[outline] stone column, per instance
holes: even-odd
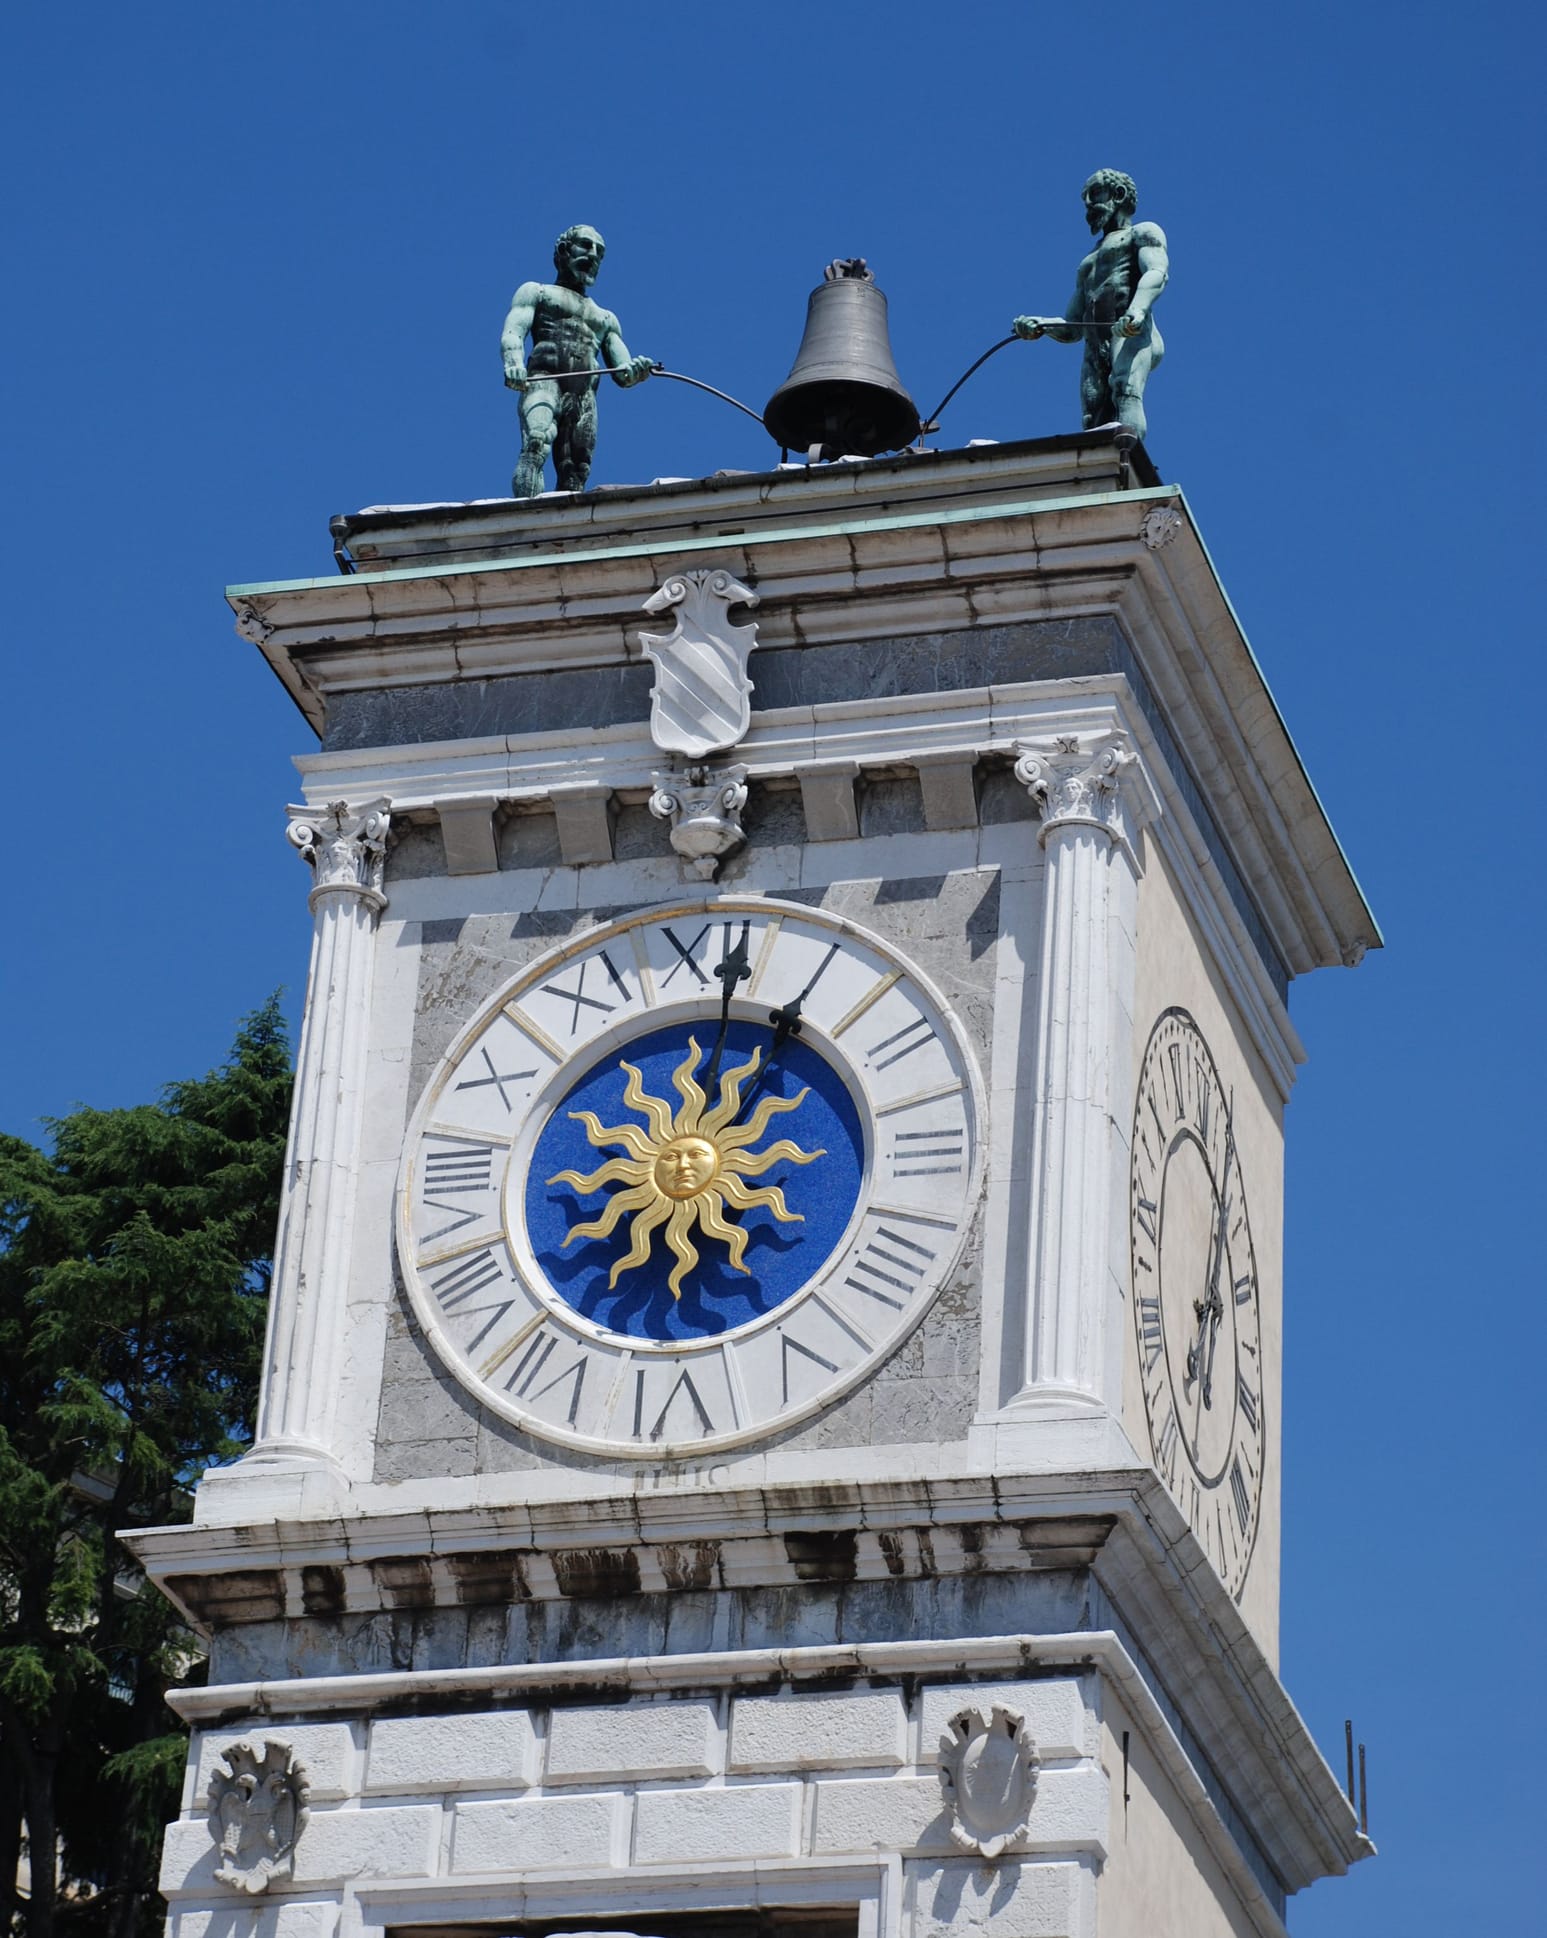
[[[314,870],[309,902],[315,925],[291,1116],[256,1441],[248,1460],[333,1464],[332,1435],[350,1279],[351,1247],[376,926],[386,901],[382,888],[390,802],[378,799],[357,807],[339,801],[319,810],[291,807],[288,837]]]
[[[1114,1190],[1119,1188],[1117,1157],[1130,1100],[1113,1081],[1131,1062],[1131,1042],[1119,1039],[1132,998],[1122,1001],[1118,984],[1131,982],[1137,834],[1155,801],[1137,754],[1121,731],[1020,742],[1015,772],[1042,809],[1040,838],[1046,857],[1040,972],[1037,989],[1035,1112],[1029,1234],[1031,1249],[1022,1403],[1074,1410],[1106,1406],[1105,1324],[1108,1304],[1126,1276],[1113,1270]]]

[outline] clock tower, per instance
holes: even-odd
[[[1286,1004],[1294,975],[1356,961],[1380,938],[1178,491],[1120,433],[1082,435],[495,503],[374,509],[334,523],[344,575],[232,587],[236,617],[315,731],[288,834],[308,870],[314,938],[257,1440],[246,1459],[203,1477],[193,1523],[138,1538],[145,1567],[210,1640],[209,1685],[173,1698],[195,1726],[183,1814],[168,1832],[163,1879],[177,1938],[431,1938],[572,1931],[861,1938],[1271,1938],[1290,1894],[1368,1853],[1353,1814],[1278,1681],[1283,1123],[1300,1047]]]

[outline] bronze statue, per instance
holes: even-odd
[[[596,445],[599,366],[606,369],[620,386],[632,387],[652,374],[653,359],[629,355],[615,316],[592,301],[587,292],[596,279],[606,249],[602,236],[592,227],[577,224],[562,232],[554,249],[555,283],[526,282],[515,292],[501,337],[506,386],[521,392],[522,448],[512,481],[512,496],[532,498],[543,491],[545,462],[552,451],[558,490],[583,490],[586,485]],[[527,334],[531,334],[531,357],[524,356]]]
[[[1169,267],[1164,233],[1155,223],[1134,221],[1138,193],[1133,179],[1119,170],[1103,169],[1090,176],[1082,191],[1088,225],[1099,241],[1079,266],[1074,294],[1063,318],[1024,316],[1013,319],[1013,333],[1029,341],[1045,335],[1059,342],[1084,342],[1080,389],[1084,428],[1118,421],[1142,439],[1146,429],[1143,395],[1147,379],[1163,357],[1163,342],[1151,316],[1152,307],[1167,284]]]

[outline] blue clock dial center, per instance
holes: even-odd
[[[591,1322],[614,1333],[661,1342],[704,1339],[746,1324],[790,1301],[826,1265],[850,1225],[865,1173],[865,1133],[848,1084],[826,1058],[799,1038],[787,1038],[769,1066],[775,1031],[759,1023],[732,1021],[712,1091],[704,1091],[718,1019],[645,1033],[593,1065],[556,1100],[532,1151],[523,1198],[530,1249],[554,1296]]]

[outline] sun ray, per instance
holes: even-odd
[[[804,1222],[803,1215],[789,1211],[781,1190],[777,1186],[763,1187],[748,1187],[738,1178],[726,1172],[717,1181],[717,1187],[724,1199],[738,1209],[767,1208],[782,1222]]]
[[[571,1111],[594,1149],[620,1148],[589,1174],[567,1168],[547,1181],[587,1194],[616,1186],[597,1216],[573,1225],[564,1241],[610,1238],[628,1214],[628,1251],[610,1267],[609,1291],[625,1273],[650,1262],[655,1233],[665,1226],[664,1244],[673,1261],[666,1281],[674,1299],[681,1300],[685,1282],[702,1262],[694,1228],[725,1247],[730,1268],[749,1275],[745,1254],[750,1234],[725,1213],[764,1208],[782,1223],[804,1222],[801,1214],[791,1211],[779,1186],[752,1187],[747,1181],[783,1162],[805,1166],[828,1154],[823,1150],[806,1151],[790,1138],[778,1138],[763,1150],[753,1150],[775,1116],[797,1111],[811,1092],[804,1087],[794,1097],[764,1096],[746,1125],[734,1122],[747,1083],[764,1064],[763,1048],[755,1046],[745,1062],[721,1072],[713,1108],[696,1074],[701,1055],[696,1039],[688,1037],[687,1052],[671,1075],[681,1105],[674,1113],[666,1101],[646,1091],[641,1069],[623,1060],[617,1066],[624,1076],[623,1102],[647,1121],[645,1125],[605,1126],[592,1111]]]
[[[569,1183],[583,1194],[588,1194],[600,1188],[603,1183],[612,1182],[642,1183],[650,1176],[650,1163],[630,1159],[614,1158],[608,1160],[594,1172],[585,1176],[573,1170],[565,1170],[546,1180],[549,1185]]]
[[[699,1254],[690,1237],[691,1227],[706,1201],[704,1197],[676,1202],[672,1207],[666,1233],[666,1243],[676,1256],[677,1261],[668,1277],[668,1283],[674,1298],[680,1301],[683,1277],[699,1262]]]
[[[651,1137],[658,1146],[672,1136],[672,1113],[665,1103],[644,1091],[640,1071],[626,1062],[621,1062],[619,1067],[626,1073],[627,1080],[624,1091],[624,1102],[648,1118]]]
[[[651,1239],[654,1231],[670,1217],[674,1208],[670,1200],[658,1196],[634,1219],[631,1229],[631,1247],[629,1253],[614,1263],[608,1281],[609,1291],[615,1288],[621,1274],[648,1261],[651,1251]]]
[[[572,1120],[581,1122],[592,1145],[598,1149],[608,1144],[622,1144],[634,1159],[647,1162],[651,1161],[653,1154],[651,1143],[645,1132],[636,1126],[603,1127],[596,1115],[589,1111],[575,1111],[568,1113]]]
[[[696,1134],[707,1101],[704,1092],[697,1082],[694,1073],[701,1053],[694,1037],[689,1037],[687,1054],[672,1073],[672,1081],[683,1101],[682,1107],[676,1115],[672,1128],[679,1134]]]
[[[726,1244],[729,1249],[729,1263],[734,1269],[748,1274],[751,1270],[743,1262],[748,1235],[741,1226],[731,1223],[724,1218],[716,1194],[706,1194],[699,1201],[699,1220],[705,1232]]]
[[[761,1175],[778,1161],[789,1161],[803,1165],[827,1154],[823,1149],[807,1153],[789,1139],[781,1139],[759,1152],[732,1151],[724,1154],[721,1160],[721,1173],[738,1173],[744,1177]]]
[[[754,1048],[749,1061],[726,1071],[721,1075],[719,1099],[715,1106],[703,1114],[700,1121],[700,1133],[721,1142],[717,1134],[721,1126],[733,1119],[740,1106],[740,1099],[743,1080],[756,1073],[761,1061],[761,1048]]]
[[[648,1208],[657,1195],[652,1182],[647,1181],[627,1190],[619,1192],[610,1198],[600,1215],[596,1219],[573,1226],[564,1241],[563,1249],[578,1238],[606,1238],[610,1235],[625,1212]]]
[[[733,1125],[718,1135],[717,1140],[722,1150],[745,1148],[755,1144],[765,1132],[772,1116],[797,1110],[809,1094],[809,1087],[802,1089],[794,1098],[788,1099],[775,1096],[765,1096],[758,1105],[751,1120],[746,1126]]]

